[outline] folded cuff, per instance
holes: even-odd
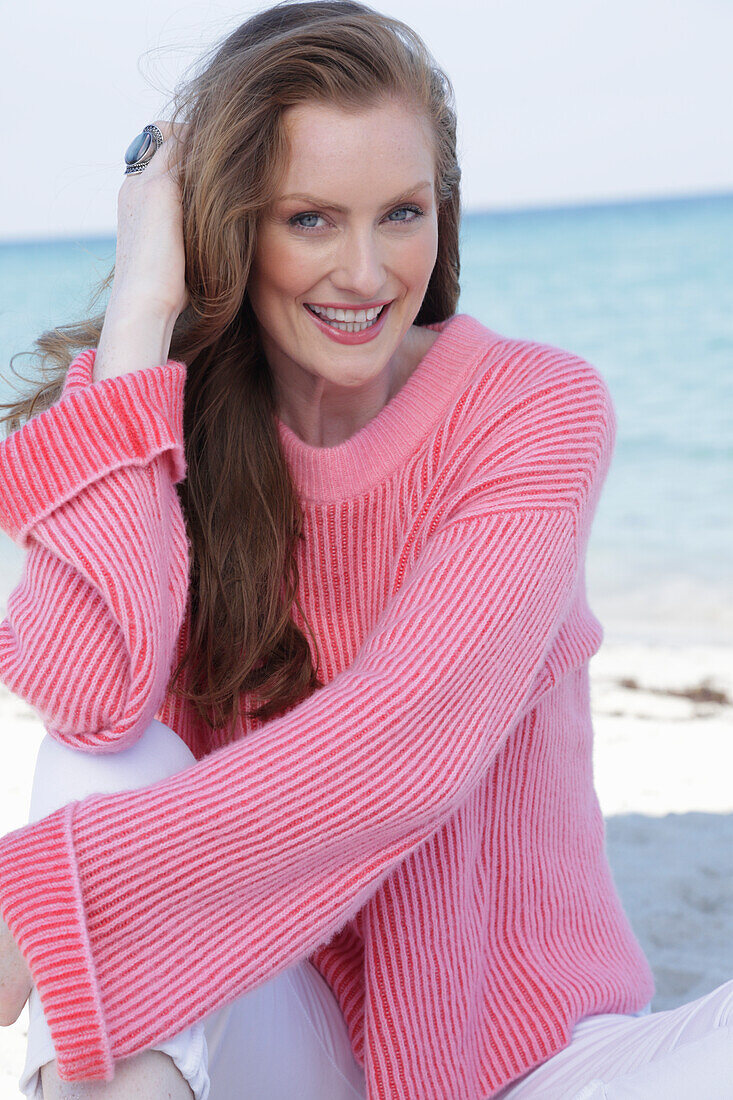
[[[72,821],[75,803],[71,803],[39,821],[10,833],[0,839],[0,911],[24,956],[40,998],[54,1044],[59,1075],[63,1080],[99,1079],[112,1080],[113,1061],[88,939],[72,840]]]
[[[28,535],[33,526],[85,487],[115,469],[128,465],[145,465],[158,454],[167,454],[173,483],[182,481],[186,472],[183,436],[183,400],[186,372],[186,364],[170,359],[162,365],[90,382],[96,349],[86,349],[71,364],[60,401],[31,419],[0,443],[0,525],[20,546],[28,547]]]

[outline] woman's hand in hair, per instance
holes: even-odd
[[[17,1020],[29,996],[32,985],[32,979],[24,958],[5,921],[0,916],[0,1026],[9,1026]]]
[[[155,123],[163,136],[163,144],[141,172],[125,175],[118,196],[118,218],[115,273],[108,309],[124,308],[134,316],[144,316],[151,312],[173,323],[189,303],[185,280],[185,258],[182,201],[177,169],[177,151],[187,124],[173,124],[157,119]]]

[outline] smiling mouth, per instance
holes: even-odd
[[[342,332],[361,332],[375,325],[384,311],[391,303],[382,306],[359,310],[344,310],[315,306],[305,303],[307,309],[315,315],[324,323]]]

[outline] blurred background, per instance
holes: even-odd
[[[582,355],[596,365],[610,386],[618,421],[616,449],[593,526],[587,557],[588,602],[604,627],[605,641],[591,663],[595,781],[607,825],[608,851],[620,893],[657,978],[656,1011],[695,998],[733,976],[733,375],[733,144],[731,140],[733,4],[728,0],[454,0],[386,0],[373,6],[412,25],[422,36],[455,85],[463,175],[462,292],[459,307],[501,334],[549,343]],[[3,8],[0,79],[5,156],[0,189],[0,401],[14,392],[9,360],[49,327],[87,316],[90,291],[114,262],[117,199],[126,147],[146,123],[159,117],[174,84],[201,54],[264,4],[132,0],[110,6],[86,0],[33,0]],[[23,824],[41,724],[27,706],[0,685],[0,710],[8,769],[0,793],[0,832]],[[17,1097],[25,1021],[0,1031],[0,1100]],[[22,552],[0,531],[0,615],[22,572]]]
[[[454,83],[457,101],[464,202],[461,311],[472,313],[497,332],[557,344],[593,361],[609,383],[620,422],[615,456],[596,518],[588,554],[588,597],[610,640],[728,642],[733,636],[733,149],[731,137],[733,6],[728,0],[569,0],[439,4],[436,0],[389,0],[380,9],[415,26]],[[6,165],[0,181],[0,397],[10,392],[9,358],[46,327],[84,316],[91,286],[114,261],[117,199],[125,148],[144,124],[157,117],[176,79],[215,41],[263,5],[132,0],[108,7],[77,0],[61,5],[37,0],[5,10],[3,63],[0,68]],[[19,573],[21,557],[0,533],[0,610]]]

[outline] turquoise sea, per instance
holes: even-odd
[[[619,420],[616,450],[597,513],[588,550],[587,575],[589,601],[609,641],[644,640],[682,644],[733,641],[733,194],[701,197],[463,215],[462,234],[462,293],[459,307],[500,333],[542,341],[572,350],[593,362],[607,379]],[[10,394],[10,355],[28,349],[37,332],[85,315],[90,289],[114,261],[114,238],[0,244],[0,395]],[[0,532],[0,609],[20,575],[22,553]]]

